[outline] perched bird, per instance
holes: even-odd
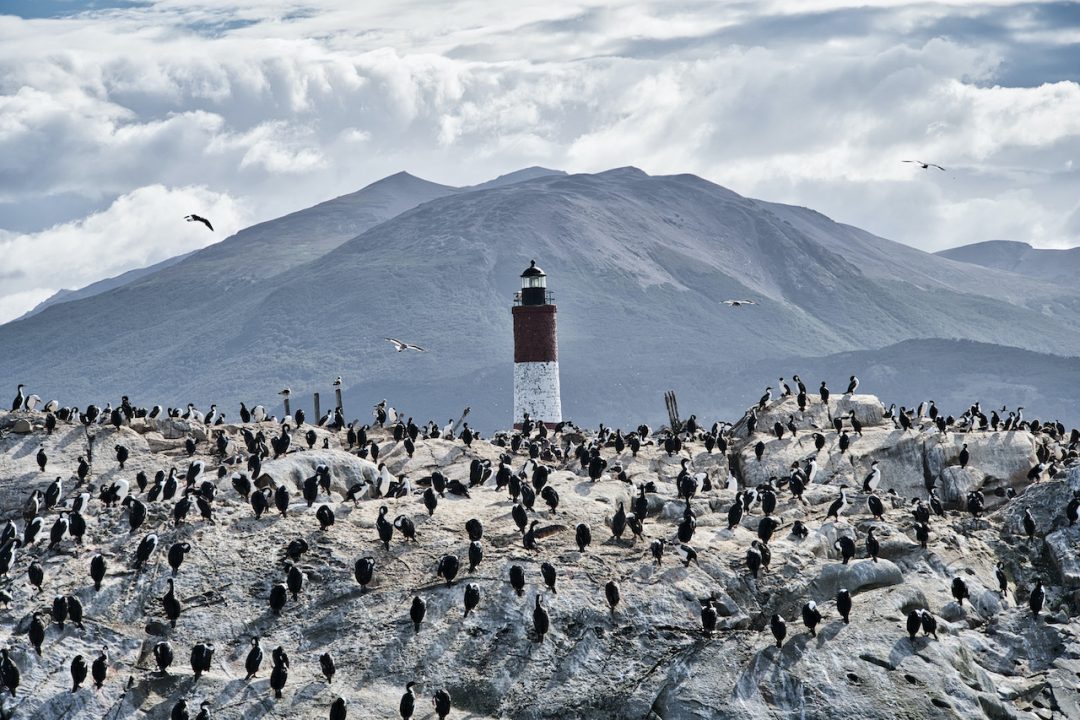
[[[620,591],[617,584],[613,579],[605,585],[605,595],[610,608],[611,614],[614,615],[616,606],[620,603]]]
[[[843,588],[838,591],[836,602],[837,611],[842,618],[845,624],[850,624],[849,618],[852,607],[852,600],[849,591]]]
[[[325,652],[319,657],[320,668],[329,685],[332,683],[333,677],[336,672],[336,668],[334,660],[330,652]]]
[[[814,601],[810,601],[802,607],[802,619],[804,624],[810,632],[811,637],[816,637],[816,627],[820,622],[822,618],[821,614]]]
[[[410,610],[410,617],[414,625],[414,632],[418,634],[426,612],[426,604],[424,600],[418,596],[414,596]]]
[[[414,681],[407,682],[405,693],[403,694],[399,703],[399,714],[403,720],[410,720],[415,710],[415,696],[412,689],[417,683]]]
[[[773,614],[770,621],[770,628],[776,642],[776,646],[778,649],[782,647],[783,640],[785,639],[787,632],[786,624],[783,618],[778,614]]]
[[[953,578],[951,589],[952,596],[957,600],[958,604],[962,607],[964,598],[970,598],[969,591],[966,584],[963,579],[957,576]]]
[[[448,691],[444,689],[440,689],[435,694],[432,699],[433,708],[439,720],[444,720],[449,713],[451,708],[451,697]]]
[[[1029,539],[1033,539],[1035,533],[1037,528],[1035,521],[1029,509],[1025,509],[1022,522],[1023,522],[1024,531]]]
[[[100,690],[104,684],[107,675],[108,667],[108,659],[107,648],[102,648],[101,652],[92,664],[92,675],[95,687]]]
[[[248,653],[245,660],[245,669],[247,674],[244,680],[249,680],[256,676],[264,657],[258,636],[251,638],[251,648]]]
[[[480,600],[480,587],[475,583],[467,583],[465,587],[464,596],[464,613],[463,617],[467,618],[470,613],[478,604]]]
[[[70,665],[70,672],[72,679],[72,693],[77,692],[81,685],[85,680],[87,676],[88,670],[86,662],[82,655],[77,655],[72,661]]]
[[[542,595],[537,594],[535,598],[535,605],[533,613],[533,622],[534,630],[537,636],[537,642],[542,642],[550,627],[550,619],[547,611],[543,606],[543,600]]]
[[[907,632],[908,632],[911,643],[914,644],[918,632],[922,626],[922,619],[921,615],[922,611],[919,609],[914,609],[909,612],[906,623]]]
[[[158,667],[158,671],[163,674],[167,674],[168,667],[172,664],[174,657],[174,653],[170,644],[166,641],[161,641],[156,643],[153,649],[154,660]]]
[[[1002,563],[998,562],[995,568],[995,576],[998,583],[999,591],[1003,599],[1006,596],[1008,587],[1008,581],[1004,571],[1004,567]]]
[[[701,616],[703,631],[708,634],[714,632],[716,628],[718,614],[715,606],[713,605],[712,598],[702,601]]]
[[[515,564],[509,568],[509,577],[511,585],[519,597],[523,595],[523,591],[525,584],[525,579],[524,570],[522,566]]]
[[[1045,592],[1041,580],[1037,580],[1029,596],[1029,607],[1033,616],[1037,621],[1039,613],[1043,607],[1045,599]]]

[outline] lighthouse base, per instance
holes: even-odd
[[[527,412],[533,421],[552,425],[562,421],[561,403],[558,361],[550,362],[520,362],[514,364],[514,412],[513,423],[520,424]]]

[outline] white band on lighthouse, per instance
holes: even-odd
[[[526,412],[534,422],[557,423],[562,420],[558,361],[551,362],[520,362],[514,364],[514,419],[520,423]]]

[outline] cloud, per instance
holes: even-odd
[[[893,1],[873,4],[824,0],[748,3],[632,2],[628,0],[525,1],[508,6],[474,0],[456,3],[452,12],[433,0],[393,5],[325,0],[286,5],[270,0],[163,0],[83,12],[45,20],[0,16],[0,229],[5,205],[40,208],[39,234],[54,225],[86,227],[125,198],[153,188],[199,188],[235,203],[238,217],[261,221],[350,191],[402,169],[445,183],[469,185],[530,164],[590,172],[633,163],[652,173],[694,172],[744,194],[808,206],[878,234],[929,249],[997,236],[1057,246],[1077,236],[1071,217],[1080,188],[1080,176],[1062,160],[1080,154],[1080,59],[1075,15],[1055,3],[959,2],[936,4]],[[81,275],[93,280],[109,272],[106,237],[91,234],[83,243],[101,246]],[[912,156],[942,163],[951,172],[937,177],[898,162]],[[26,213],[19,213],[18,228],[30,226]]]
[[[153,184],[118,197],[107,209],[77,221],[60,224],[35,233],[0,233],[0,256],[5,257],[5,274],[0,279],[0,323],[13,319],[62,288],[72,289],[212,244],[248,224],[250,219],[243,206],[229,196],[199,187],[169,188]],[[212,233],[199,223],[188,223],[182,218],[191,211],[210,218],[216,230]]]

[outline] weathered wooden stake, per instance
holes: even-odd
[[[286,416],[291,416],[290,401],[288,397],[284,397],[284,412]]]
[[[320,395],[317,391],[314,394],[314,418],[316,423],[321,418],[320,405]]]
[[[337,409],[341,411],[342,416],[344,416],[344,413],[342,397],[342,392],[340,387],[335,388],[336,397]]]

